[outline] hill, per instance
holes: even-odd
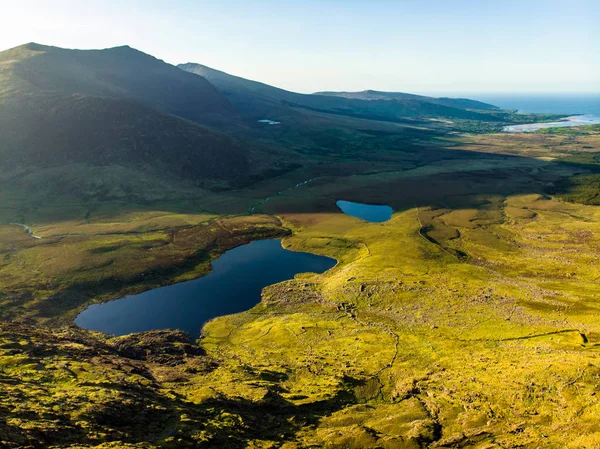
[[[270,115],[270,119],[276,119],[286,108],[293,107],[334,114],[381,121],[404,122],[408,119],[437,118],[444,118],[489,121],[501,121],[503,117],[487,112],[498,112],[493,106],[481,104],[484,109],[490,109],[490,111],[474,111],[466,108],[471,102],[441,100],[436,102],[427,97],[411,96],[394,98],[391,102],[389,98],[355,98],[339,96],[299,94],[235,76],[196,63],[188,63],[177,66],[184,70],[204,77],[221,91],[242,114],[254,118]]]
[[[336,92],[328,91],[315,93],[315,95],[331,96],[351,99],[372,100],[416,100],[455,108],[485,111],[499,110],[499,108],[493,105],[465,98],[453,98],[443,97],[439,98],[398,92],[385,92],[373,90],[366,90],[358,92]]]
[[[0,53],[0,98],[19,93],[38,94],[52,92],[59,92],[65,95],[77,94],[138,101],[151,106],[155,106],[181,117],[200,122],[204,119],[216,116],[230,117],[236,114],[227,100],[206,79],[194,77],[154,57],[127,46],[118,47],[101,50],[71,50],[31,43]]]
[[[232,124],[238,120],[233,106],[206,79],[188,73],[130,47],[120,47],[103,50],[70,50],[33,44],[29,44],[0,53],[0,128],[3,134],[3,141],[0,147],[0,168],[5,179],[20,170],[61,166],[71,163],[83,163],[95,166],[127,165],[158,172],[206,186],[225,186],[242,183],[279,164],[277,158],[263,149],[213,129],[225,123]]]

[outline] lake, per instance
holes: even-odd
[[[337,261],[331,258],[307,253],[289,251],[283,248],[280,240],[259,240],[233,249],[226,252],[212,263],[212,272],[201,278],[151,290],[105,303],[91,305],[76,317],[75,323],[80,327],[115,335],[125,335],[131,333],[159,329],[179,329],[187,332],[194,337],[198,337],[204,324],[213,318],[249,310],[260,302],[262,289],[267,286],[293,278],[297,273],[308,272],[322,273],[335,266]]]
[[[394,211],[390,206],[384,205],[373,205],[340,200],[335,203],[345,214],[370,222],[380,223],[390,220]]]

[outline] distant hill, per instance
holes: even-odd
[[[427,102],[455,108],[464,109],[479,110],[483,111],[488,110],[500,110],[497,106],[473,100],[462,98],[453,98],[443,97],[439,98],[398,92],[385,92],[373,90],[366,90],[358,92],[336,92],[328,91],[315,93],[315,95],[331,96],[351,99],[372,100],[414,100]]]
[[[486,110],[498,110],[493,106],[469,100],[457,100],[435,99],[413,95],[395,98],[368,96],[364,98],[343,97],[345,95],[315,95],[294,93],[258,82],[231,75],[200,64],[189,63],[178,65],[181,69],[202,76],[219,89],[242,114],[254,118],[263,117],[274,119],[288,107],[303,108],[321,112],[385,121],[401,122],[411,118],[451,118],[475,120],[498,121],[498,116],[486,114]],[[481,111],[470,110],[470,106],[480,105]]]
[[[279,166],[279,160],[256,146],[204,126],[222,122],[233,123],[238,120],[236,111],[227,99],[204,78],[191,74],[129,47],[120,47],[103,50],[69,50],[35,44],[29,44],[0,53],[0,168],[5,177],[16,170],[31,167],[45,168],[73,163],[108,166],[119,164],[156,170],[167,175],[188,180],[199,185],[220,186],[237,185]]]

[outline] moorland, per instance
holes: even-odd
[[[0,54],[0,199],[0,444],[10,448],[37,447],[153,448],[210,447],[253,448],[596,447],[600,445],[598,275],[600,205],[600,126],[527,133],[502,133],[505,125],[557,119],[549,115],[524,115],[476,102],[375,92],[296,94],[190,63],[177,68],[125,46],[91,53],[30,44]],[[179,330],[159,330],[117,337],[77,328],[72,321],[87,305],[205,275],[214,259],[230,248],[263,238],[280,238],[286,248],[334,257],[339,264],[322,275],[307,273],[264,289],[261,302],[249,311],[209,321],[197,342]],[[335,204],[338,199],[391,206],[395,212],[387,223],[369,223],[343,214]],[[28,224],[39,240],[12,223]],[[277,120],[280,125],[263,125],[261,119]]]

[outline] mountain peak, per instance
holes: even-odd
[[[110,47],[102,50],[98,50],[98,51],[119,52],[124,52],[122,53],[131,52],[145,54],[147,54],[140,50],[139,50],[128,45],[119,45],[121,46]]]
[[[24,50],[34,52],[62,51],[72,51],[85,52],[89,51],[94,52],[108,52],[112,51],[121,52],[133,52],[137,53],[146,54],[145,53],[132,47],[128,45],[123,45],[101,49],[94,49],[84,50],[64,48],[60,47],[41,44],[34,42],[31,42],[12,48],[6,51],[15,51]]]
[[[157,107],[190,120],[205,122],[207,116],[232,117],[235,113],[228,101],[206,80],[182,71],[174,66],[127,45],[109,48],[92,50],[70,49],[45,46],[34,42],[0,53],[0,62],[15,69],[0,73],[0,94],[20,90],[50,93],[61,95],[86,95],[133,100]]]
[[[39,52],[43,52],[55,49],[58,47],[54,47],[36,43],[34,42],[30,42],[25,44],[12,48],[6,51],[18,52],[19,51]]]
[[[45,50],[47,47],[43,45],[33,42],[29,42],[31,43],[27,43],[21,46],[20,47],[24,49],[35,51]]]

